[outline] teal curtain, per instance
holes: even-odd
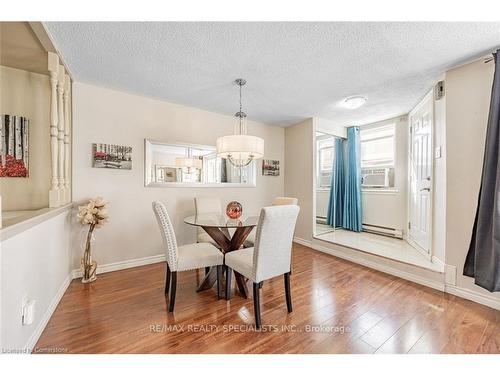
[[[357,127],[349,127],[347,131],[346,171],[343,208],[342,227],[346,229],[358,232],[362,232],[362,214],[361,191],[361,156],[359,128]]]
[[[340,138],[335,138],[334,143],[334,162],[332,166],[332,175],[329,199],[327,210],[327,225],[338,227],[343,225],[343,210],[344,202],[345,182],[344,171],[345,167],[344,160],[344,140]]]

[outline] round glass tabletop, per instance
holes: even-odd
[[[185,223],[196,226],[216,227],[221,228],[231,228],[246,227],[257,226],[259,218],[258,216],[242,216],[238,219],[231,219],[224,215],[212,214],[206,214],[202,215],[197,215],[186,217],[184,220]]]

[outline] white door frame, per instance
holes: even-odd
[[[431,261],[433,252],[433,229],[434,203],[433,205],[434,197],[434,177],[435,173],[434,166],[434,146],[435,118],[435,113],[433,93],[433,89],[431,89],[413,109],[408,113],[408,134],[407,177],[407,220],[406,231],[407,229],[406,241],[413,247],[423,254],[427,258]],[[409,237],[409,226],[411,217],[410,213],[411,191],[411,164],[412,142],[411,118],[413,114],[423,106],[429,100],[431,100],[432,106],[432,121],[430,133],[431,140],[431,144],[430,148],[431,154],[430,160],[431,164],[431,178],[429,198],[430,199],[429,220],[429,249],[428,251],[420,246]]]

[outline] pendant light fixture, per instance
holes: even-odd
[[[175,162],[176,168],[182,168],[182,169],[187,171],[187,173],[193,173],[194,170],[198,169],[202,169],[202,161],[200,158],[192,156],[192,149],[188,147],[187,150],[187,155],[184,157],[176,157]]]
[[[246,85],[246,80],[240,78],[235,80],[235,82],[239,87],[240,110],[235,114],[236,120],[234,135],[223,136],[217,139],[216,146],[218,157],[226,159],[233,165],[236,167],[243,167],[249,165],[253,160],[261,158],[264,156],[264,139],[255,136],[247,135],[246,113],[242,111],[242,86]]]

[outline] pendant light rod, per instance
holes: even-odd
[[[241,79],[237,79],[236,82],[239,86],[239,104],[240,104],[239,109],[240,111],[238,112],[242,112],[242,86],[246,83],[245,81]]]
[[[239,118],[239,134],[245,134],[246,132],[244,128],[243,130],[243,119],[247,116],[245,112],[242,111],[242,86],[246,85],[246,80],[242,78],[239,78],[234,81],[239,87],[239,111],[234,116]]]

